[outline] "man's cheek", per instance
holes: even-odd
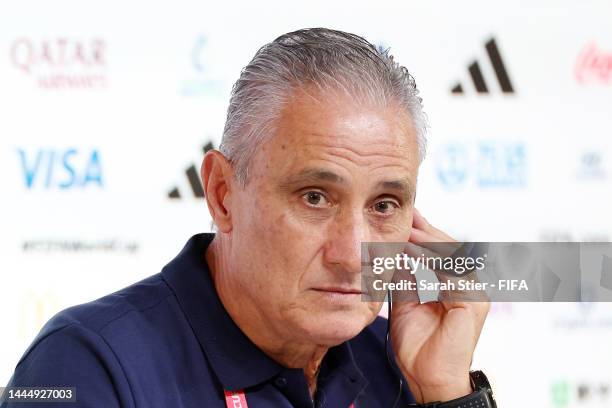
[[[373,228],[373,237],[372,241],[377,242],[403,242],[409,239],[412,229],[412,218],[410,218],[409,222],[405,219],[400,219],[387,223],[383,226],[379,225]]]

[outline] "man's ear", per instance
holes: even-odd
[[[212,149],[208,151],[204,157],[201,168],[201,177],[208,207],[213,220],[217,226],[219,231],[227,233],[232,230],[231,203],[232,193],[232,189],[234,185],[234,174],[230,163],[220,151]]]

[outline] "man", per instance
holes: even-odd
[[[218,233],[196,235],[161,273],[97,301],[66,310],[51,320],[18,364],[10,386],[75,386],[78,407],[387,407],[442,402],[452,408],[463,403],[492,404],[469,372],[473,352],[488,310],[488,303],[464,302],[396,303],[391,315],[389,360],[386,353],[386,320],[377,317],[381,302],[362,302],[360,242],[403,242],[452,241],[446,234],[430,225],[414,207],[418,167],[424,153],[424,118],[414,79],[389,56],[356,35],[325,29],[308,29],[286,34],[260,49],[234,85],[220,151],[208,151],[202,165],[202,179],[208,207]]]

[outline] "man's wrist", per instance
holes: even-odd
[[[495,408],[497,407],[490,384],[485,374],[481,371],[472,371],[469,375],[469,388],[471,391],[463,395],[449,399],[447,396],[457,392],[453,391],[451,393],[434,391],[436,392],[427,395],[421,388],[421,398],[417,398],[418,405],[412,405],[421,408],[449,408],[470,407]],[[424,401],[418,401],[420,399]],[[432,398],[435,400],[430,400]]]
[[[432,402],[453,400],[469,394],[473,392],[470,379],[468,374],[466,374],[465,378],[454,383],[444,386],[419,386],[420,396],[416,397],[419,404],[427,404]]]

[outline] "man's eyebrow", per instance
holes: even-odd
[[[322,182],[324,181],[339,184],[346,184],[346,180],[344,178],[337,174],[328,170],[315,168],[307,168],[283,181],[280,186],[281,189],[288,189],[297,184]]]
[[[400,179],[396,180],[384,180],[379,182],[378,185],[384,189],[397,191],[406,201],[412,201],[414,197],[414,189],[411,182],[407,179]]]
[[[325,181],[337,184],[346,184],[346,180],[341,176],[331,171],[317,168],[307,168],[292,176],[282,182],[280,188],[284,190],[290,189],[297,184],[315,183]],[[387,190],[394,190],[407,201],[411,201],[414,196],[414,189],[410,180],[406,178],[407,179],[387,180],[382,180],[377,183],[377,187]]]

